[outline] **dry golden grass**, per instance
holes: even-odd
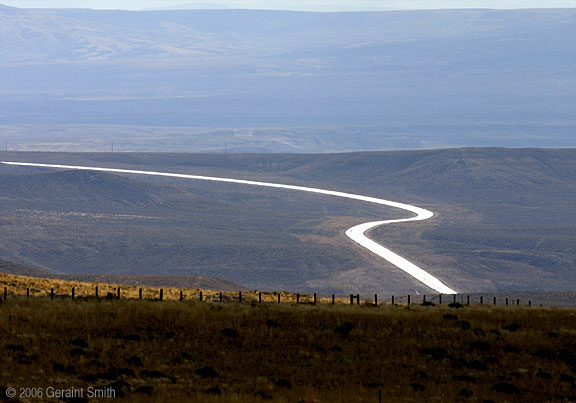
[[[7,288],[8,295],[18,295],[23,296],[28,294],[32,297],[46,297],[51,295],[51,289],[55,290],[54,295],[58,297],[72,297],[72,288],[76,298],[96,297],[96,287],[98,287],[98,296],[102,298],[111,297],[117,297],[119,287],[121,299],[140,299],[140,289],[142,289],[142,299],[159,299],[162,290],[162,300],[180,300],[180,292],[184,300],[194,300],[199,301],[201,296],[203,301],[220,301],[220,291],[183,288],[166,288],[91,282],[81,282],[23,276],[0,273],[0,280],[1,294]],[[242,301],[247,302],[258,302],[261,295],[262,302],[278,302],[278,292],[261,292],[255,291],[242,291]],[[296,302],[298,294],[284,291],[280,293],[281,302]],[[222,292],[223,301],[239,301],[239,292]],[[313,303],[313,295],[301,294],[299,300],[303,303]],[[331,298],[317,296],[317,303],[331,303]],[[348,299],[336,297],[334,302],[341,303],[347,303]]]
[[[568,402],[576,400],[576,309],[471,306],[458,309],[441,306],[414,306],[323,304],[227,303],[187,301],[164,301],[112,299],[31,298],[11,296],[0,304],[0,397],[6,387],[77,388],[113,386],[120,401],[258,402],[269,398],[281,402],[376,402],[381,389],[384,401],[499,401],[531,401]]]

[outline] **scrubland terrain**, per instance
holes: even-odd
[[[429,290],[352,244],[344,235],[345,229],[365,221],[407,217],[402,211],[321,196],[250,187],[161,178],[0,166],[1,222],[0,258],[64,274],[177,275],[219,277],[251,289],[347,294],[430,294]],[[259,154],[0,153],[1,160],[128,168],[238,178],[327,188],[389,199],[424,207],[437,214],[426,222],[383,226],[369,234],[376,240],[415,262],[461,292],[572,291],[576,278],[576,224],[571,213],[576,195],[576,155],[574,149],[495,149],[491,148],[319,155]]]
[[[160,301],[28,298],[11,296],[0,304],[0,353],[4,359],[0,371],[0,394],[8,387],[65,388],[112,387],[119,401],[231,401],[255,402],[272,399],[276,401],[362,402],[377,401],[380,390],[384,401],[501,401],[516,402],[535,401],[566,402],[576,399],[576,313],[574,309],[476,306],[456,308],[446,306],[336,305],[255,304]]]

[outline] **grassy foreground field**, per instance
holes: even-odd
[[[11,296],[50,297],[72,297],[73,292],[75,298],[88,298],[92,297],[107,298],[166,300],[186,300],[226,302],[233,301],[239,301],[240,295],[238,291],[224,291],[200,289],[165,287],[155,287],[138,285],[116,284],[101,282],[86,282],[35,277],[0,273],[0,288]],[[250,291],[241,290],[242,302],[277,302],[280,295],[280,302],[300,302],[305,303],[314,301],[314,296],[285,291],[279,292],[261,292],[256,290]],[[332,303],[332,298],[317,296],[317,302]],[[335,302],[339,303],[346,302],[345,298],[335,297]]]
[[[8,400],[7,389],[35,388],[45,394],[41,399],[19,399],[23,401],[57,401],[45,395],[56,390],[83,390],[84,399],[61,399],[65,401],[87,401],[88,387],[113,392],[117,401],[257,402],[265,400],[284,402],[377,402],[381,391],[383,401],[563,401],[576,401],[576,313],[575,309],[477,306],[453,308],[447,306],[337,305],[230,303],[79,298],[30,298],[11,296],[0,304],[0,399]]]

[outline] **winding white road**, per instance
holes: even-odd
[[[408,211],[417,215],[410,218],[369,222],[352,227],[346,231],[346,235],[355,242],[396,266],[428,287],[442,294],[456,294],[457,292],[446,285],[438,279],[401,256],[382,246],[366,236],[367,232],[376,227],[387,224],[427,220],[435,214],[425,209],[406,204],[373,197],[315,188],[281,184],[243,180],[182,174],[160,172],[94,167],[60,165],[35,163],[13,162],[1,162],[0,163],[7,165],[51,168],[94,171],[156,176],[160,176],[210,181],[224,182],[265,187],[286,189],[327,195],[363,201],[394,207]]]

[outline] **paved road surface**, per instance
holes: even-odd
[[[243,180],[182,174],[109,168],[59,165],[34,163],[10,162],[0,162],[3,164],[10,165],[65,169],[95,171],[156,176],[162,176],[189,179],[224,182],[266,187],[286,189],[327,195],[363,201],[399,208],[415,214],[415,216],[404,219],[387,220],[364,223],[353,227],[346,231],[346,235],[355,242],[396,266],[428,287],[442,294],[456,294],[457,292],[446,285],[440,280],[399,255],[370,239],[365,233],[378,226],[395,223],[426,220],[433,217],[433,213],[422,208],[406,204],[373,197],[315,188],[281,184]]]

